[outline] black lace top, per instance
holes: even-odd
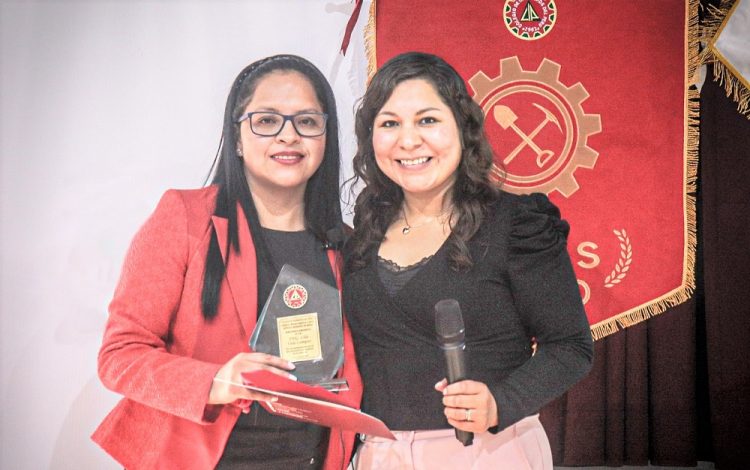
[[[414,264],[403,267],[392,261],[378,256],[378,264],[377,268],[379,277],[389,296],[393,297],[419,270],[423,266],[433,257],[428,256]]]
[[[561,394],[586,374],[592,364],[593,344],[576,279],[566,248],[567,224],[544,195],[516,196],[503,192],[480,229],[468,243],[474,266],[467,271],[457,272],[450,268],[445,243],[432,257],[404,270],[388,270],[389,263],[377,261],[377,246],[372,249],[370,263],[364,268],[346,274],[343,291],[346,314],[353,334],[358,365],[364,382],[363,411],[381,418],[392,430],[416,430],[450,428],[443,413],[441,397],[433,385],[445,376],[445,358],[435,339],[434,304],[441,299],[454,298],[460,303],[465,324],[467,364],[470,378],[487,384],[498,406],[500,430],[539,410],[543,405]],[[536,337],[539,346],[535,355],[531,354],[531,337]],[[407,281],[398,277],[410,275]]]

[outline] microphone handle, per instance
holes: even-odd
[[[456,437],[456,439],[460,442],[465,446],[469,446],[473,444],[473,439],[474,435],[473,432],[466,431],[454,428]]]
[[[466,379],[466,375],[464,355],[465,344],[461,343],[459,346],[444,349],[446,359],[448,384]],[[465,446],[473,445],[473,432],[455,429],[456,438]]]

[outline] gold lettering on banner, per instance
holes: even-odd
[[[293,315],[277,318],[280,357],[293,362],[320,360],[322,357],[320,334],[317,313],[306,313],[308,314]]]
[[[584,281],[579,279],[578,281],[577,279],[578,285],[583,289],[582,302],[585,306],[586,305],[590,299],[591,294],[591,290],[589,284]]]
[[[633,249],[630,238],[625,229],[613,230],[617,238],[619,246],[619,255],[614,267],[609,274],[605,278],[603,284],[605,288],[612,288],[621,283],[627,276],[630,270],[633,259]],[[584,269],[591,270],[597,268],[601,263],[601,257],[594,251],[599,249],[598,245],[591,241],[585,241],[578,244],[575,252],[585,259],[576,261],[576,265]],[[591,285],[583,279],[576,279],[581,290],[581,294],[584,305],[590,300],[591,296],[596,294],[595,291],[592,295]],[[595,286],[601,285],[596,282]]]
[[[579,244],[577,248],[577,253],[585,258],[591,259],[587,262],[581,261],[577,261],[577,265],[585,269],[592,269],[596,267],[600,264],[600,260],[599,256],[591,251],[586,251],[587,248],[594,250],[598,249],[598,245],[593,242],[586,241]]]

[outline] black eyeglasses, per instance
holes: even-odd
[[[251,112],[244,115],[235,122],[240,123],[247,119],[252,132],[257,135],[267,137],[273,137],[279,134],[287,121],[291,121],[296,132],[303,137],[316,137],[324,134],[326,130],[327,114],[314,112],[305,112],[292,115],[288,115],[267,111],[261,111],[257,112]]]

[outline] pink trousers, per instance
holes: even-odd
[[[353,465],[354,470],[433,470],[437,469],[506,470],[553,470],[551,451],[547,437],[537,415],[532,415],[494,435],[488,432],[474,435],[473,445],[465,447],[457,440],[453,429],[428,431],[395,431],[396,441],[377,437],[365,436],[354,458]]]

